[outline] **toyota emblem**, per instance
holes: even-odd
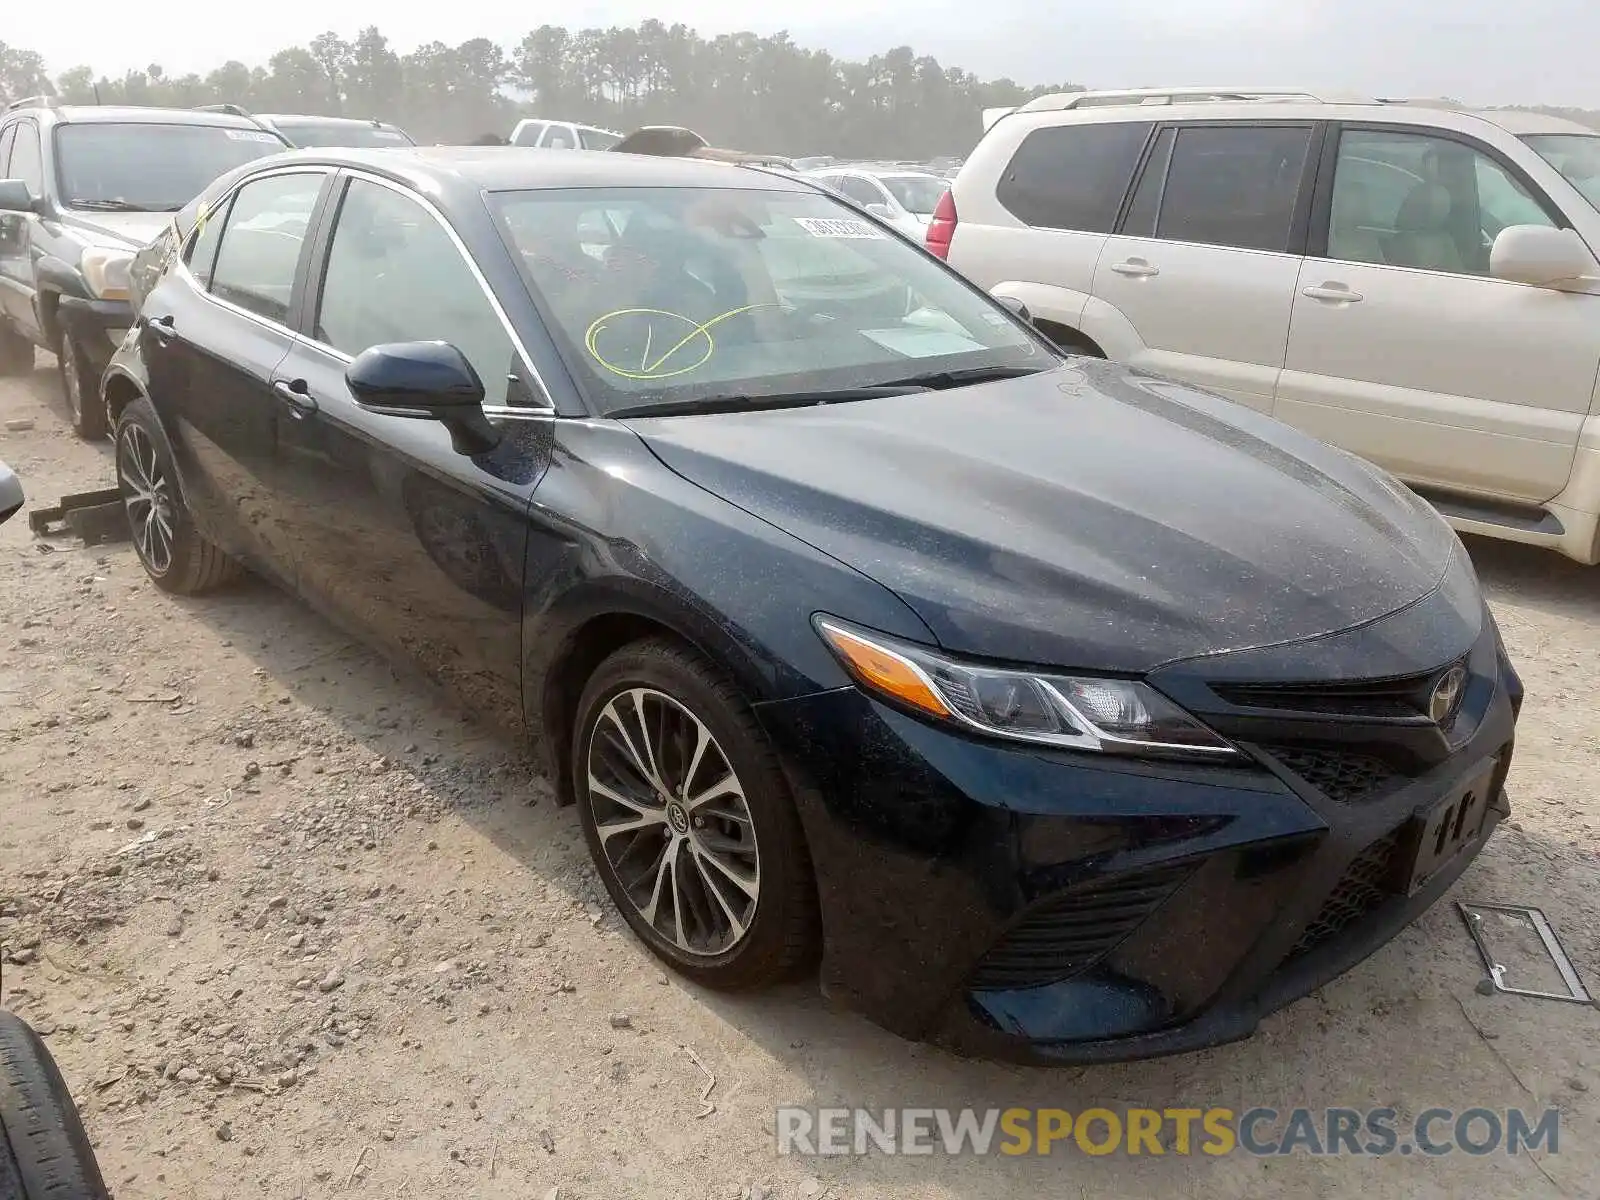
[[[1436,724],[1443,725],[1454,716],[1464,692],[1467,675],[1465,668],[1458,665],[1450,668],[1442,674],[1434,684],[1429,701],[1429,716]]]

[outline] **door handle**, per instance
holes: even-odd
[[[300,378],[293,380],[277,380],[272,385],[274,393],[288,405],[296,417],[303,417],[318,411],[318,404],[310,394],[306,382]]]
[[[1346,304],[1360,302],[1363,296],[1344,285],[1333,283],[1304,287],[1302,294],[1315,300]]]
[[[1159,269],[1153,266],[1143,259],[1133,258],[1112,265],[1110,269],[1114,272],[1126,277],[1135,278],[1153,277],[1159,275]]]
[[[169,343],[175,335],[175,318],[169,314],[145,319],[145,328],[152,336],[158,344],[165,345]]]

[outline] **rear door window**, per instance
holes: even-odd
[[[1288,252],[1313,132],[1309,126],[1235,126],[1182,127],[1177,134],[1163,188],[1156,228],[1157,238],[1264,251]]]
[[[311,214],[325,178],[324,171],[269,176],[249,182],[238,191],[230,208],[212,273],[210,290],[214,296],[281,325],[287,325],[293,285]]]
[[[1071,124],[1035,130],[1018,146],[995,191],[1000,204],[1029,226],[1096,233],[1110,233],[1151,128],[1149,122],[1117,122],[1090,124]]]

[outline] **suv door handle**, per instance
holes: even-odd
[[[1330,282],[1322,285],[1309,286],[1303,289],[1302,295],[1316,300],[1338,303],[1359,303],[1363,298],[1362,294],[1355,292],[1345,285]]]
[[[1159,275],[1160,270],[1141,258],[1131,258],[1122,262],[1113,264],[1110,269],[1114,272],[1127,277],[1134,278],[1153,277]]]
[[[302,378],[292,380],[277,380],[272,385],[274,393],[288,404],[294,416],[301,418],[316,412],[318,408],[317,402],[310,394],[306,383]]]
[[[145,328],[152,336],[158,344],[165,345],[169,343],[175,335],[175,320],[171,314],[163,316],[148,318],[144,321]]]

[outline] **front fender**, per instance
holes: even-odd
[[[1046,320],[1076,330],[1081,330],[1084,311],[1091,299],[1088,294],[1067,288],[1027,281],[1003,280],[988,290],[997,298],[1013,299],[1025,304],[1033,318]]]

